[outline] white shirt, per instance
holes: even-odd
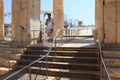
[[[48,29],[52,29],[53,27],[54,20],[51,18],[50,21],[48,19],[46,27]]]

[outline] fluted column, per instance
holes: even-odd
[[[117,43],[120,43],[120,34],[119,36],[120,32],[120,14],[119,16],[120,12],[120,0],[117,0],[117,6],[116,4],[117,10],[117,14],[116,12],[117,16]]]
[[[40,28],[40,0],[12,0],[12,35],[15,42],[19,44],[29,42],[33,35],[31,34],[30,30],[39,30]]]
[[[63,27],[64,21],[64,13],[63,0],[53,0],[53,13],[55,25],[54,26],[54,32],[55,34],[57,30]]]
[[[4,40],[4,9],[3,4],[3,0],[0,0],[0,40]]]
[[[95,0],[95,27],[98,29],[99,37],[100,42],[104,42],[104,27],[103,20],[104,22],[104,18],[103,14],[104,16],[103,9],[103,0]]]

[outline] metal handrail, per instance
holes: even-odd
[[[111,80],[110,75],[107,68],[103,58],[103,55],[100,42],[98,42],[100,55],[101,62],[105,71],[105,72],[107,76],[108,80]]]
[[[61,34],[60,33],[61,39],[60,38],[61,42],[61,45],[62,45],[67,42],[73,39],[74,37],[72,36],[75,36],[74,33],[75,30],[69,29],[58,29],[58,32],[57,30],[56,34],[54,38],[54,42],[53,40],[54,47],[57,47],[57,41],[56,40],[59,35],[60,32]],[[65,42],[62,42],[63,41],[63,37],[66,37],[65,38]],[[64,32],[65,30],[65,34]],[[64,33],[64,34],[63,35],[63,33]],[[66,36],[64,36],[64,35],[65,35]]]
[[[103,54],[101,44],[99,40],[101,39],[98,39],[97,41],[99,49],[101,62],[101,67],[102,65],[105,71],[105,75],[106,74],[108,80],[111,80],[111,78],[107,68],[103,58]],[[100,34],[97,34],[98,38],[100,38],[99,35]],[[101,77],[102,79],[102,74]]]
[[[46,55],[40,56],[41,57],[21,69],[13,73],[14,73],[4,78],[3,80],[7,80],[14,76],[17,74],[23,71],[24,70],[31,67],[32,64],[32,65],[39,61],[42,60],[42,59],[47,58],[50,53],[51,50],[52,50],[53,46],[52,44],[51,47],[49,48],[48,53]],[[57,43],[56,43],[56,40],[59,35],[60,31],[62,31],[63,29],[58,29],[53,39],[53,43],[56,45]],[[48,67],[46,66],[46,71],[48,70]],[[71,36],[74,35],[72,32]],[[31,69],[29,69],[31,73]],[[33,30],[33,31],[36,31],[36,30]],[[46,61],[46,64],[47,64],[47,61]],[[57,47],[57,46],[54,46]],[[31,77],[30,80],[31,80]],[[37,30],[38,31],[38,30]],[[67,37],[67,36],[66,36]],[[47,60],[47,59],[46,59]],[[47,75],[48,76],[48,75]]]
[[[47,54],[43,56],[39,56],[41,57],[39,58],[26,66],[21,69],[17,71],[5,78],[2,80],[6,80],[14,76],[27,68],[30,68],[30,66],[43,59],[46,57],[48,57],[48,55],[49,55],[51,50],[53,46],[51,44],[51,47],[49,49]],[[58,34],[60,31],[60,29],[59,29],[56,34],[53,40],[54,43],[55,41],[56,37],[57,39]]]
[[[32,35],[31,39],[30,44],[32,41],[34,46],[37,42],[39,34],[40,36],[40,31],[42,30],[30,30],[30,32],[28,33],[32,34]],[[37,36],[35,35],[37,32],[38,35]]]

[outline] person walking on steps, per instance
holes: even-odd
[[[46,32],[48,36],[49,37],[48,42],[52,42],[53,40],[53,31],[54,21],[52,17],[51,19],[51,14],[49,13],[47,14],[48,18],[47,18],[45,23],[46,27]]]

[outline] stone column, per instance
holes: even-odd
[[[100,42],[104,42],[104,29],[103,20],[104,22],[103,17],[103,0],[95,0],[95,27],[98,31],[99,37]]]
[[[117,9],[117,43],[120,43],[120,14],[119,16],[120,12],[120,0],[117,0],[117,7],[116,5]]]
[[[63,4],[63,0],[53,0],[53,13],[55,25],[54,26],[54,32],[55,34],[57,30],[61,28],[63,28],[64,24],[64,15]]]
[[[3,0],[0,0],[0,40],[4,40],[4,9],[3,4]]]
[[[12,35],[15,42],[19,44],[25,43],[30,41],[30,40],[33,35],[32,35],[30,30],[39,30],[40,28],[40,0],[12,0]]]
[[[104,8],[104,24],[105,38],[105,43],[117,43],[117,14],[116,16],[117,12],[117,8],[116,10],[117,6],[116,3],[117,5],[117,0],[103,0],[105,1]]]

